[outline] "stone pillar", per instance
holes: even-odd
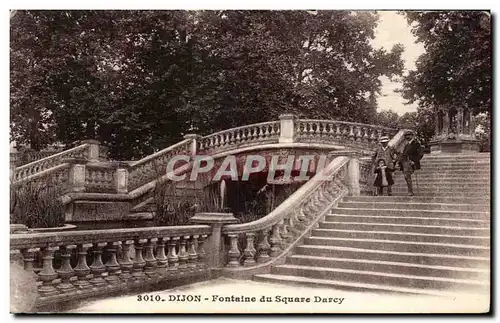
[[[449,111],[446,109],[444,113],[443,121],[443,125],[442,134],[446,137],[449,133],[449,120],[450,122],[449,115]]]
[[[475,138],[475,130],[476,126],[474,117],[472,109],[469,109],[469,113],[470,123],[469,122],[470,135],[473,137],[471,138]]]
[[[89,150],[88,157],[88,161],[93,162],[98,162],[99,160],[99,150],[100,142],[96,140],[92,139],[88,139],[81,142],[84,144],[89,144]]]
[[[128,191],[128,164],[123,163],[119,163],[115,166],[117,167],[114,174],[114,186],[116,190],[116,193],[127,193]]]
[[[456,128],[457,136],[461,136],[463,133],[463,107],[459,107],[458,109],[457,107],[456,125]]]
[[[207,255],[206,259],[209,261],[209,267],[216,270],[224,267],[224,241],[222,235],[222,226],[225,224],[237,223],[238,221],[233,215],[232,213],[196,213],[189,221],[195,224],[209,224],[212,228],[212,234],[205,240],[204,247],[205,252]]]
[[[87,162],[87,160],[80,158],[74,158],[72,159],[68,159],[64,161],[71,163],[71,167],[69,173],[69,190],[72,192],[85,192],[85,165]]]
[[[192,157],[196,156],[197,152],[197,147],[198,141],[201,136],[200,136],[196,134],[186,134],[185,136],[184,134],[184,139],[192,139],[192,141],[190,147],[190,153]]]
[[[280,122],[280,134],[279,143],[290,143],[294,142],[294,120],[295,116],[292,114],[283,114],[279,116]]]
[[[359,196],[360,194],[360,183],[359,185],[360,177],[360,169],[359,160],[357,156],[352,156],[349,161],[348,167],[349,195],[352,196]]]
[[[440,122],[439,119],[440,115],[440,111],[438,110],[435,115],[435,133],[434,138],[438,138],[440,135],[440,131],[439,126]]]

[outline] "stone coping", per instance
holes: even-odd
[[[29,233],[11,234],[10,239],[10,249],[37,248],[66,245],[83,244],[111,242],[140,239],[162,238],[167,237],[177,237],[187,235],[209,235],[212,231],[211,227],[207,225],[189,225],[185,226],[168,226],[150,227],[117,229],[92,230],[76,231],[51,232],[35,233]]]

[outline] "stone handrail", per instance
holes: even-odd
[[[212,231],[209,225],[191,225],[186,226],[74,231],[51,233],[32,233],[12,234],[10,240],[11,258],[20,262],[24,270],[35,275],[39,294],[37,306],[42,306],[47,304],[130,290],[134,288],[139,289],[186,277],[199,276],[209,277],[209,268],[203,244]],[[89,257],[93,260],[89,267],[86,261]]]
[[[64,159],[75,158],[88,158],[88,152],[89,144],[83,144],[78,146],[47,157],[41,159],[16,168],[13,171],[13,181],[16,182],[24,179],[28,177],[48,170],[65,162]]]
[[[70,163],[63,163],[54,167],[24,178],[20,180],[16,181],[12,181],[13,187],[17,187],[18,185],[22,185],[29,182],[35,185],[44,184],[53,184],[63,188],[63,192],[68,188],[69,180],[70,176],[69,176],[71,165]]]
[[[296,239],[307,231],[312,223],[317,221],[333,200],[341,194],[348,193],[345,187],[347,182],[349,157],[336,157],[328,166],[302,186],[268,215],[258,220],[242,224],[231,224],[224,227],[222,232],[229,238],[230,246],[227,269],[237,269],[242,266],[251,267],[263,263],[268,263],[286,251],[288,246],[296,241]],[[240,252],[240,240],[241,236],[246,240],[245,249]]]
[[[182,154],[192,156],[192,145],[193,139],[189,138],[180,142],[137,161],[133,162],[129,164],[128,187],[129,190],[133,190],[152,181],[154,181],[159,175],[164,173],[168,162],[171,157]]]
[[[30,163],[53,155],[63,151],[59,149],[51,149],[53,150],[35,151],[30,150],[25,152],[19,151],[10,153],[10,164],[16,167],[20,167],[24,164]]]
[[[324,138],[328,140],[335,139],[341,142],[354,143],[355,145],[371,147],[377,143],[379,138],[384,135],[391,137],[395,135],[398,129],[389,128],[381,126],[333,120],[322,120],[300,119],[295,121],[295,131],[297,140],[302,141],[318,140]]]
[[[200,139],[198,146],[199,151],[223,150],[224,148],[237,146],[246,144],[255,143],[278,142],[280,135],[280,121],[270,121],[233,128],[211,134]]]

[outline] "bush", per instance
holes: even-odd
[[[491,148],[491,118],[490,114],[486,113],[479,113],[475,118],[476,124],[475,135],[479,142],[479,148],[480,152],[490,152]]]
[[[186,199],[176,187],[176,182],[168,181],[163,182],[157,181],[154,192],[154,201],[156,213],[154,219],[157,225],[173,226],[178,225],[184,225],[188,223],[190,217],[194,215],[195,206]]]
[[[63,192],[57,185],[52,183],[28,182],[21,184],[11,185],[10,198],[10,224],[23,224],[30,228],[45,228],[62,226],[64,223],[64,206],[60,198]]]

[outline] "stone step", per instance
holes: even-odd
[[[490,199],[490,192],[478,192],[474,191],[468,192],[461,191],[457,192],[445,191],[437,191],[421,190],[415,183],[413,187],[414,189],[414,194],[418,196],[423,196],[446,197],[451,197],[460,198],[464,197],[468,198],[475,197],[483,199]],[[393,190],[393,195],[398,196],[405,196],[409,194],[407,188],[398,188]]]
[[[490,262],[488,257],[469,256],[445,254],[437,254],[428,252],[421,250],[426,252],[408,252],[380,250],[369,248],[363,248],[347,246],[311,245],[303,245],[295,247],[295,254],[303,255],[329,257],[341,257],[361,259],[398,262],[431,265],[471,268],[489,269]]]
[[[490,159],[432,159],[424,158],[420,160],[421,164],[468,164],[477,165],[486,164],[490,164]]]
[[[462,223],[462,226],[438,225],[399,224],[389,223],[353,222],[349,222],[343,219],[342,223],[338,221],[319,222],[319,228],[324,229],[355,230],[364,231],[368,231],[372,230],[377,231],[411,233],[421,233],[466,236],[486,236],[490,234],[490,229],[487,224],[471,226],[468,222]]]
[[[440,290],[423,289],[415,288],[407,288],[394,286],[390,286],[382,284],[370,284],[358,282],[354,282],[334,280],[319,279],[304,277],[270,274],[261,274],[253,276],[255,281],[284,284],[294,286],[300,286],[321,287],[332,288],[333,290],[360,291],[395,294],[394,293],[408,294],[425,295],[449,297],[450,296],[456,296],[456,292],[448,292]],[[473,297],[469,290],[467,294]]]
[[[425,154],[422,159],[423,160],[449,160],[454,161],[461,160],[459,161],[472,160],[490,160],[492,156],[488,153],[479,153],[477,154]]]
[[[490,274],[489,269],[483,269],[445,266],[408,263],[389,261],[371,260],[355,258],[311,256],[305,255],[294,255],[286,258],[286,265],[292,265],[331,268],[346,269],[387,273],[394,273],[407,275],[422,276],[442,277],[462,279],[470,279],[488,281]]]
[[[476,193],[481,193],[489,196],[490,190],[490,185],[468,185],[464,184],[450,185],[429,184],[425,184],[419,179],[417,188],[416,180],[413,177],[413,186],[414,190],[419,189],[421,193],[449,192],[452,193],[467,192],[472,191]],[[406,182],[402,183],[397,181],[392,187],[393,191],[398,191],[398,192],[407,190],[407,186]]]
[[[431,164],[430,163],[426,165],[421,165],[421,170],[419,171],[438,170],[469,170],[473,169],[477,171],[489,171],[491,167],[491,165],[487,164],[467,165],[463,164],[441,164],[443,165]]]
[[[407,196],[348,196],[344,198],[344,201],[349,202],[396,202],[400,203],[404,202],[421,203],[455,203],[478,204],[490,204],[490,199],[486,198],[482,199],[474,198],[464,198],[446,197],[424,196],[415,196],[411,197]]]
[[[414,172],[419,175],[421,174],[424,175],[426,174],[431,175],[439,175],[437,174],[445,175],[477,175],[487,176],[491,175],[489,169],[467,169],[449,170],[445,170],[441,169],[441,170],[434,169],[428,170],[430,169],[421,169]],[[403,175],[402,171],[398,170],[397,170],[393,173],[397,175],[403,176]]]
[[[380,223],[409,223],[405,221],[405,219],[412,220],[425,219],[448,220],[451,222],[472,224],[489,223],[490,212],[455,211],[447,210],[401,209],[363,208],[344,208],[336,207],[331,210],[330,214],[326,217],[325,221],[339,221],[343,219],[347,220],[353,218],[353,216],[358,217],[358,220],[362,222],[366,219],[373,218],[377,221],[380,220]]]
[[[272,267],[271,274],[297,276],[320,279],[330,279],[340,281],[355,282],[359,282],[371,284],[383,284],[401,287],[412,288],[447,289],[459,289],[479,292],[487,290],[489,287],[488,281],[475,280],[469,279],[458,279],[438,277],[408,275],[393,273],[385,273],[363,270],[340,269],[336,268],[316,267],[293,265],[281,265]]]
[[[468,185],[476,186],[481,185],[485,185],[490,186],[490,178],[476,179],[477,178],[471,179],[465,179],[461,177],[452,178],[442,177],[422,176],[418,175],[418,183],[424,185],[429,185],[441,187],[447,187],[455,185],[470,186]],[[394,181],[394,184],[406,184],[406,180],[402,177],[393,177]],[[376,180],[374,176],[370,182],[371,184]],[[415,182],[416,177],[412,175],[412,178]]]
[[[379,250],[409,252],[418,252],[424,250],[429,253],[446,254],[473,256],[479,256],[483,257],[489,255],[489,248],[484,246],[461,244],[440,243],[426,242],[416,242],[401,240],[360,239],[348,238],[322,237],[309,237],[304,240],[304,244],[318,245],[341,246],[347,246],[357,248],[370,248]]]
[[[406,202],[394,202],[374,201],[369,202],[342,202],[338,203],[338,208],[370,208],[393,209],[406,209],[419,210],[423,209],[430,210],[442,210],[465,211],[474,211],[489,212],[489,205],[467,204],[428,203]]]
[[[401,232],[381,231],[371,230],[367,231],[350,229],[351,230],[341,229],[329,229],[321,228],[319,229],[314,229],[312,233],[312,237],[328,237],[343,238],[366,239],[397,240],[401,240],[417,242],[443,242],[455,244],[466,244],[482,246],[489,246],[490,242],[490,238],[489,235],[479,236],[467,236],[453,235],[437,234],[419,233]]]

